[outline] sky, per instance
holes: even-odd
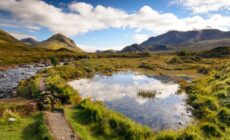
[[[209,29],[211,28],[226,31],[230,31],[230,0],[74,0],[76,1],[68,0],[0,0],[0,28],[10,33],[14,36],[19,39],[30,37],[40,41],[44,40],[56,33],[61,33],[74,40],[79,47],[86,51],[105,50],[110,49],[119,50],[128,45],[136,43],[138,44],[144,41],[150,37],[159,35],[171,30],[185,31],[192,30]]]

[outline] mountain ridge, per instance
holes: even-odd
[[[203,29],[203,30],[183,31],[169,31],[166,33],[155,37],[151,37],[145,41],[138,45],[132,46],[134,45],[127,46],[120,51],[123,52],[143,52],[148,51],[152,52],[157,51],[167,51],[171,50],[184,49],[188,48],[192,50],[192,46],[198,49],[196,46],[200,46],[200,51],[202,51],[204,47],[206,49],[204,50],[209,49],[204,43],[202,45],[202,42],[207,42],[211,46],[210,49],[217,47],[222,46],[215,42],[218,42],[227,46],[230,46],[230,31],[227,31],[227,32],[215,29]],[[223,41],[225,42],[223,44],[222,40]]]

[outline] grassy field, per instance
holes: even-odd
[[[176,139],[181,140],[218,139],[225,140],[230,137],[229,122],[229,100],[230,93],[229,84],[230,70],[229,57],[215,58],[204,58],[194,54],[186,54],[166,53],[158,54],[136,53],[130,54],[89,54],[85,57],[68,63],[68,64],[47,69],[41,72],[32,78],[21,82],[18,89],[22,95],[32,97],[40,103],[40,109],[45,110],[60,109],[64,109],[65,115],[71,126],[82,139],[91,140],[119,139],[132,140],[172,140]],[[97,73],[109,75],[118,71],[125,71],[130,70],[149,75],[162,75],[169,76],[181,84],[181,90],[185,90],[188,94],[188,103],[194,108],[193,112],[195,125],[191,125],[184,129],[176,131],[169,130],[156,132],[147,127],[138,124],[119,113],[109,110],[101,103],[88,100],[82,100],[76,92],[67,84],[68,80],[91,77]],[[39,90],[39,84],[42,78],[46,86],[46,92]],[[192,79],[192,82],[186,82],[184,78]],[[71,106],[66,107],[62,106],[67,104]]]
[[[31,101],[26,100],[22,98],[16,98],[18,99],[1,101],[0,104],[0,139],[9,140],[47,140],[51,139],[48,129],[46,126],[44,117],[43,113],[37,111],[35,106],[30,103]],[[15,119],[15,121],[10,121],[10,117],[11,119]]]
[[[35,131],[33,130],[32,125],[37,121],[33,118],[29,118],[31,117],[27,118],[23,118],[19,121],[21,122],[15,122],[15,124],[1,124],[0,129],[1,130],[0,133],[1,138],[5,138],[3,139],[7,140],[39,140],[39,136],[37,136]]]

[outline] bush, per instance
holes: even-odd
[[[186,132],[184,133],[177,138],[177,140],[202,140],[203,138],[202,139],[199,135],[195,133],[190,133]]]
[[[147,69],[151,70],[155,70],[157,68],[153,65],[145,63],[141,63],[139,66],[139,68]]]
[[[185,51],[184,51],[177,52],[177,55],[180,56],[184,56],[189,55],[189,53]]]
[[[210,69],[205,67],[202,67],[198,69],[197,72],[203,74],[209,74]]]
[[[206,123],[207,124],[203,124],[201,127],[201,131],[202,130],[205,136],[210,137],[214,137],[212,136],[216,137],[220,137],[222,134],[218,127],[217,126],[212,124]]]
[[[178,57],[175,57],[171,59],[171,61],[170,59],[168,63],[171,64],[180,64],[184,62]]]
[[[218,114],[218,117],[221,122],[228,126],[230,126],[230,111],[227,109],[226,108],[222,109]]]
[[[57,57],[56,56],[52,56],[50,59],[52,64],[55,66],[58,65],[59,61]]]
[[[31,79],[25,80],[20,82],[17,88],[19,92],[21,95],[30,96],[37,98],[39,98],[41,92],[39,88],[40,82],[40,77],[32,77]]]

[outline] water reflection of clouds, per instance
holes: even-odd
[[[138,90],[150,90],[148,91],[154,90],[158,92],[156,93],[162,93],[156,95],[156,98],[165,98],[172,94],[176,92],[178,88],[178,84],[173,83],[167,84],[153,78],[150,78],[144,75],[137,75],[128,73],[122,74],[123,73],[112,76],[103,76],[97,75],[92,79],[83,79],[77,80],[70,82],[70,85],[77,89],[83,97],[91,97],[94,99],[104,101],[117,99],[127,95],[127,96],[136,97],[137,95]],[[137,98],[142,104],[145,100]]]
[[[78,90],[82,97],[90,97],[94,100],[99,100],[105,102],[107,106],[126,115],[143,124],[146,124],[156,129],[169,128],[174,125],[179,126],[179,123],[186,124],[190,118],[186,115],[181,115],[186,113],[186,106],[184,101],[186,97],[184,94],[180,95],[175,94],[178,89],[179,85],[175,83],[165,82],[164,83],[157,79],[145,76],[146,75],[140,75],[128,72],[130,73],[119,73],[112,76],[105,76],[97,75],[92,79],[82,79],[73,81],[69,83],[72,87]],[[142,98],[137,96],[138,90],[153,90],[158,93],[155,98],[150,99],[148,98]]]

